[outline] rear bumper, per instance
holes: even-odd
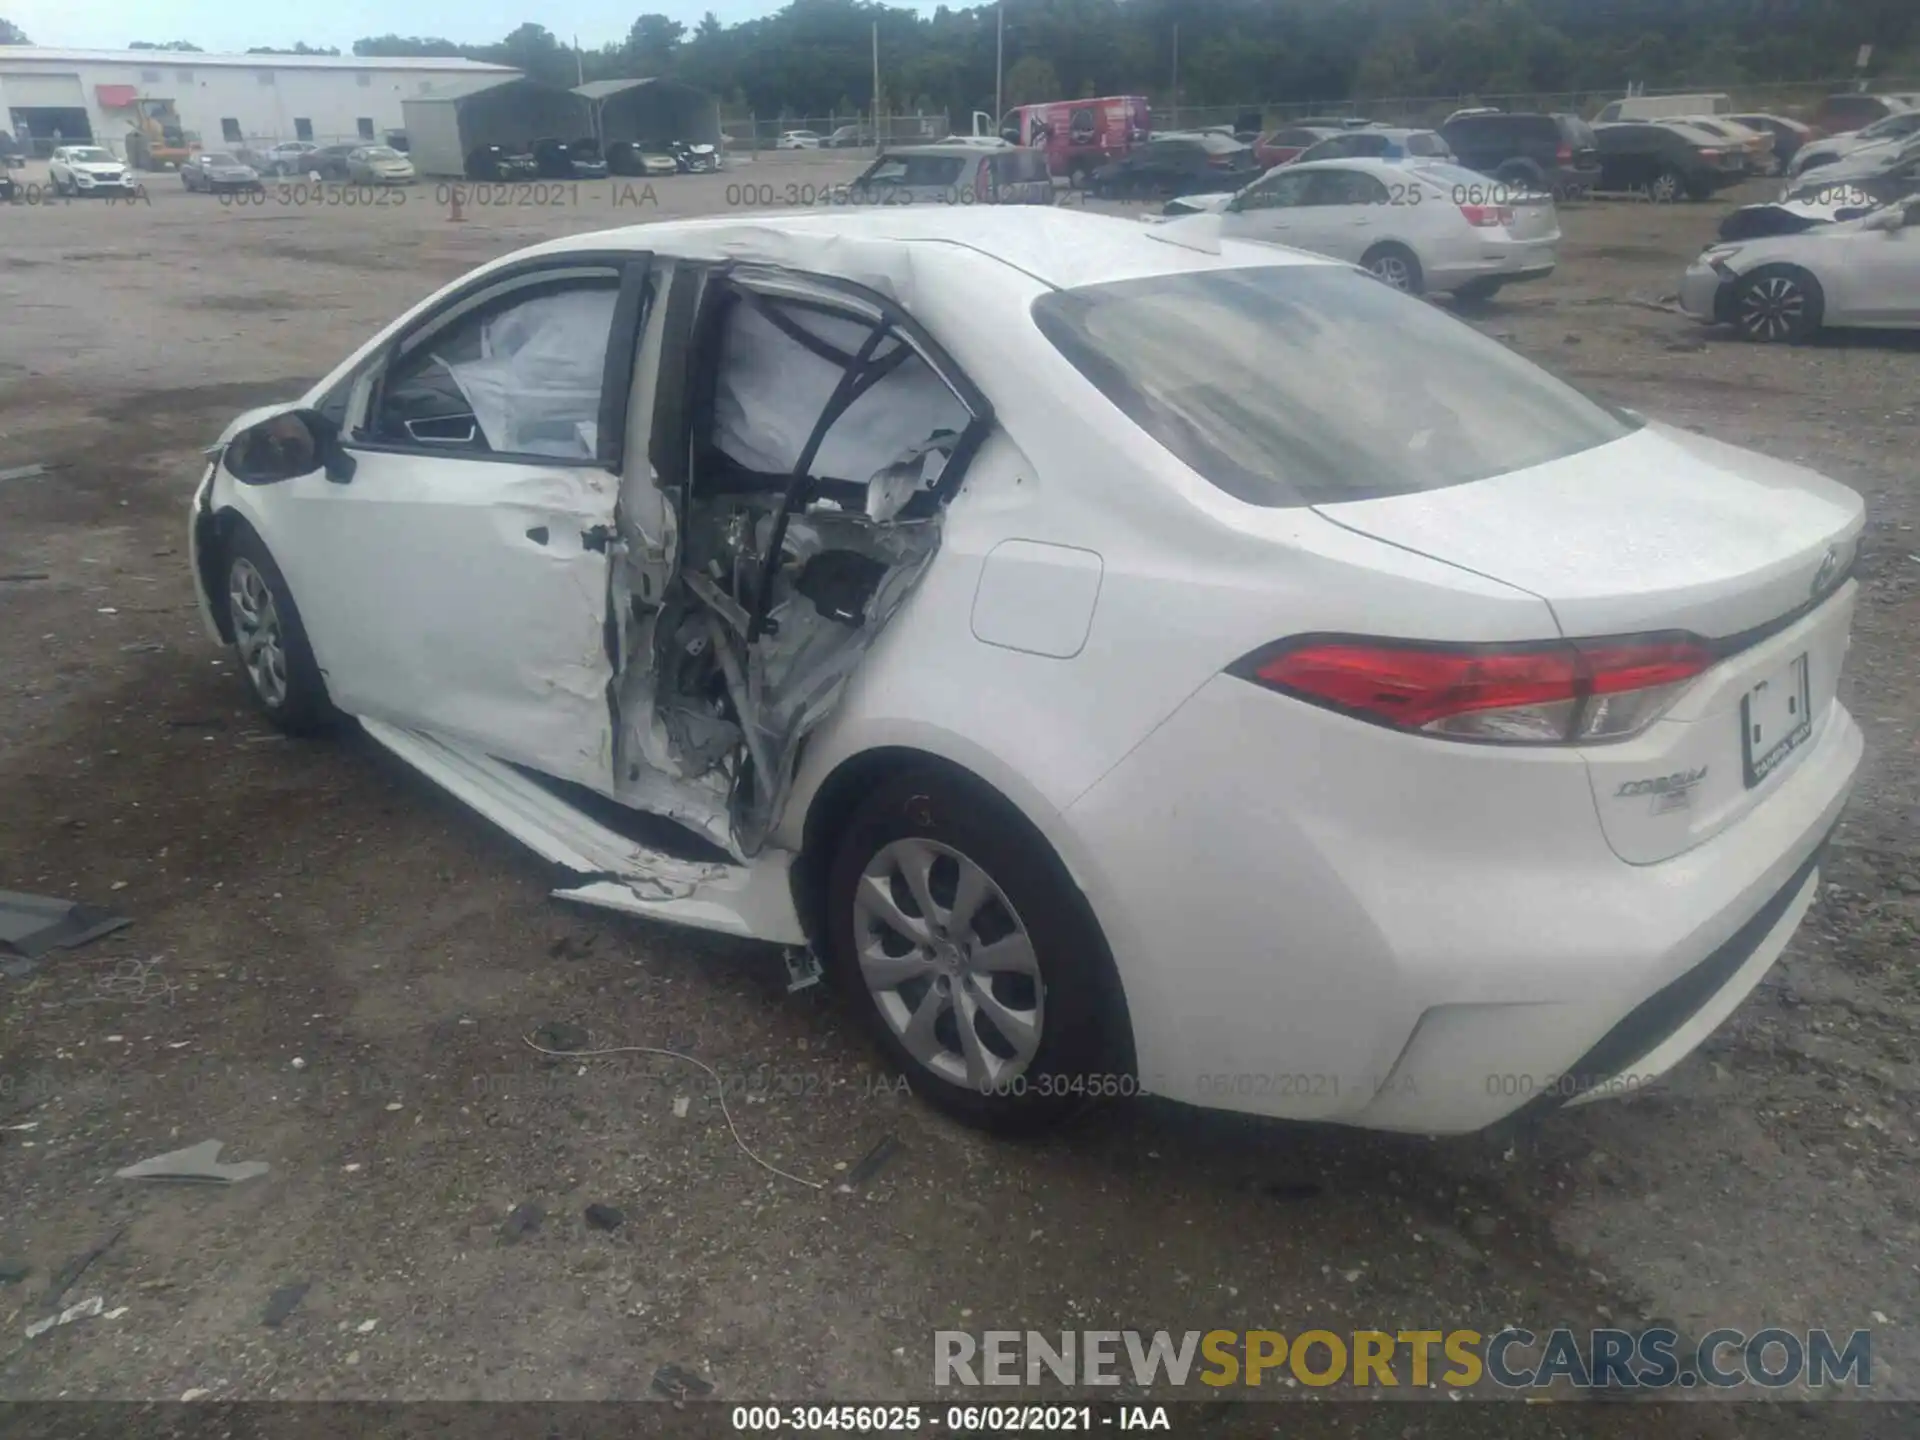
[[[1553,273],[1557,258],[1557,239],[1544,241],[1489,240],[1456,247],[1452,252],[1435,257],[1425,277],[1429,289],[1446,290],[1451,286],[1481,279],[1496,279],[1511,283],[1545,278]]]
[[[1813,856],[1844,806],[1862,751],[1859,729],[1836,704],[1816,741],[1761,807],[1713,838],[1661,864],[1628,865],[1611,851],[1597,823],[1586,764],[1576,756],[1448,745],[1366,726],[1223,676],[1209,684],[1066,813],[1079,841],[1078,875],[1108,938],[1126,990],[1142,1087],[1171,1099],[1215,1108],[1432,1134],[1480,1130],[1545,1095],[1554,1103],[1642,1083],[1679,1060],[1736,1006],[1786,944],[1812,892]]]

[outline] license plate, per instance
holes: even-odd
[[[1747,692],[1741,703],[1741,721],[1743,729],[1743,765],[1746,787],[1751,788],[1766,780],[1811,733],[1811,712],[1808,658],[1804,653]]]

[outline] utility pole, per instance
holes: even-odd
[[[576,54],[577,84],[584,84],[584,63],[583,54],[576,34],[573,38],[573,44]]]
[[[1172,29],[1172,56],[1171,103],[1173,128],[1178,128],[1179,98],[1179,27],[1176,21]]]
[[[994,117],[995,134],[1005,113],[1003,97],[1004,53],[1004,0],[998,0],[996,7],[996,83]]]
[[[871,105],[874,136],[874,145],[877,153],[884,143],[882,136],[880,114],[881,100],[879,48],[877,20],[872,25],[873,96]]]

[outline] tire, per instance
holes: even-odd
[[[1361,259],[1361,265],[1383,282],[1410,295],[1421,295],[1424,289],[1423,274],[1417,257],[1405,247],[1396,243],[1388,242],[1372,247]]]
[[[1664,204],[1677,202],[1688,190],[1688,181],[1677,169],[1667,168],[1659,172],[1648,185],[1649,199],[1654,203]]]
[[[1131,1076],[1124,1077],[1124,1009],[1103,938],[1050,846],[1005,801],[964,778],[933,766],[884,779],[850,817],[832,857],[826,891],[829,970],[838,988],[918,1094],[961,1122],[1000,1134],[1029,1134],[1057,1125],[1101,1094],[1133,1094]],[[952,921],[967,892],[976,897],[969,919]]]
[[[247,524],[237,520],[225,549],[223,568],[227,614],[242,672],[255,705],[270,723],[287,734],[305,735],[327,730],[335,715],[288,583],[263,542]]]
[[[1491,300],[1503,287],[1504,281],[1500,279],[1483,278],[1469,281],[1455,288],[1452,295],[1457,303],[1478,304]]]
[[[1788,265],[1762,266],[1739,281],[1733,297],[1733,322],[1744,338],[1757,343],[1805,343],[1819,331],[1825,298],[1816,279],[1804,270]]]

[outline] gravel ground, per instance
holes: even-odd
[[[238,408],[291,395],[399,309],[483,259],[554,234],[795,198],[854,169],[836,156],[793,156],[714,177],[552,188],[548,204],[470,204],[455,224],[429,184],[386,206],[226,205],[157,180],[147,203],[16,206],[0,231],[0,468],[46,462],[48,475],[0,482],[0,886],[111,904],[137,923],[0,989],[0,1255],[31,1267],[0,1294],[0,1395],[17,1398],[638,1398],[663,1363],[701,1373],[729,1400],[928,1397],[935,1328],[1545,1328],[1667,1319],[1691,1335],[1717,1327],[1872,1328],[1876,1394],[1920,1396],[1914,936],[1920,905],[1914,638],[1920,626],[1920,540],[1912,461],[1920,344],[1880,337],[1791,349],[1752,347],[1700,331],[1662,303],[1726,206],[1566,206],[1560,272],[1473,312],[1472,321],[1596,391],[1655,416],[1822,469],[1865,493],[1871,517],[1846,698],[1868,734],[1868,762],[1814,911],[1780,966],[1705,1048],[1650,1094],[1558,1115],[1519,1135],[1430,1141],[1196,1114],[1149,1102],[1106,1109],[1043,1146],[1000,1143],[953,1127],[902,1094],[819,991],[790,996],[773,950],[557,906],[530,856],[357,738],[293,744],[263,731],[227,658],[199,632],[184,562],[184,511],[201,447]],[[770,1161],[819,1188],[776,1177],[743,1156],[699,1071],[645,1055],[552,1064],[524,1038],[553,1023],[579,1026],[595,1046],[664,1045],[718,1066],[741,1134]],[[227,1190],[143,1188],[108,1178],[122,1164],[211,1137],[272,1172]],[[66,1298],[100,1295],[113,1313],[22,1339],[62,1264],[117,1235]],[[1715,1407],[1689,1433],[1772,1432],[1801,1407]],[[299,1281],[311,1286],[283,1326],[260,1323],[269,1295]],[[890,1135],[899,1149],[875,1175],[850,1184],[861,1156]],[[527,1204],[545,1221],[513,1242],[502,1225]],[[624,1212],[610,1232],[585,1223],[590,1202]]]

